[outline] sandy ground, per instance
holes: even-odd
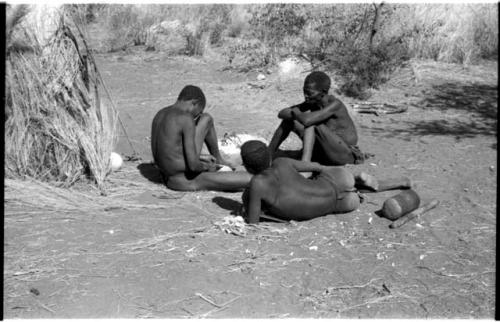
[[[241,74],[222,70],[223,65],[208,59],[164,56],[137,51],[128,53],[99,56],[101,71],[133,145],[133,150],[122,134],[116,151],[126,156],[137,152],[142,160],[126,162],[121,170],[109,176],[109,196],[99,196],[91,191],[85,192],[96,201],[61,208],[20,202],[5,198],[4,313],[6,318],[182,317],[239,318],[299,317],[358,318],[492,318],[494,314],[497,160],[497,65],[489,62],[468,68],[426,61],[416,61],[397,72],[390,82],[375,91],[370,100],[409,107],[406,113],[388,115],[354,114],[361,136],[359,144],[362,150],[376,155],[362,165],[347,167],[382,177],[409,176],[424,203],[436,197],[441,205],[422,217],[397,229],[390,229],[388,220],[375,215],[382,202],[399,191],[370,194],[358,210],[348,214],[326,216],[305,222],[263,223],[256,227],[246,227],[242,236],[225,232],[220,223],[240,205],[240,194],[208,192],[183,193],[170,191],[159,183],[157,174],[150,166],[151,155],[149,145],[151,120],[158,109],[173,103],[183,85],[192,84],[202,87],[208,99],[207,111],[214,116],[219,137],[226,132],[250,133],[269,139],[278,122],[276,114],[279,109],[301,101],[303,74],[296,78],[280,78],[274,71],[263,81],[256,81],[256,73]],[[291,138],[284,146],[298,148],[297,138]],[[356,100],[340,97],[345,103],[354,104]]]

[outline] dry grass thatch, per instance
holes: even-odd
[[[117,112],[100,103],[98,88],[100,80],[95,62],[79,26],[71,23],[71,19],[65,19],[63,8],[56,32],[47,43],[42,43],[39,36],[29,28],[29,22],[25,18],[29,11],[25,6],[22,10],[14,8],[10,10],[11,22],[8,35],[21,35],[24,43],[29,44],[30,50],[16,50],[12,45],[7,57],[6,81],[5,168],[7,177],[28,177],[69,186],[83,176],[91,177],[101,189],[106,176],[109,172],[109,157],[117,137]],[[13,36],[7,39],[8,45],[16,42]]]

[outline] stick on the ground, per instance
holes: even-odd
[[[197,295],[199,297],[212,305],[218,307],[216,308],[221,308],[222,306],[217,304],[201,294],[202,293],[195,293],[195,295]]]
[[[414,219],[419,217],[430,210],[434,208],[439,204],[438,200],[435,199],[423,206],[418,208],[415,210],[401,217],[392,223],[391,223],[389,227],[392,228],[398,228],[405,224],[406,223]]]

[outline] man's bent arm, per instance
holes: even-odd
[[[299,105],[295,105],[290,107],[282,109],[278,114],[278,118],[285,120],[293,120],[294,118],[292,111],[299,111],[298,106]]]
[[[293,159],[289,158],[277,158],[273,163],[273,164],[281,162],[286,162],[288,163],[299,172],[319,172],[324,170],[325,166],[322,165],[317,162],[303,161]]]
[[[263,182],[257,178],[254,177],[250,183],[249,192],[249,198],[247,212],[248,224],[258,224],[261,211],[261,207],[262,195],[264,193],[265,187]]]
[[[338,101],[336,101],[317,111],[303,112],[293,111],[294,118],[301,123],[306,127],[313,125],[321,124],[335,114],[340,106],[341,103]]]
[[[185,119],[181,121],[185,124],[182,124],[182,139],[184,151],[184,154],[186,158],[187,167],[188,167],[190,171],[197,172],[202,172],[207,170],[206,166],[200,161],[199,157],[196,153],[195,144],[195,129],[194,122]]]

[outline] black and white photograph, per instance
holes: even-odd
[[[496,256],[498,49],[498,2],[235,2],[9,2],[0,4],[5,20],[3,319],[408,319],[496,319]]]

